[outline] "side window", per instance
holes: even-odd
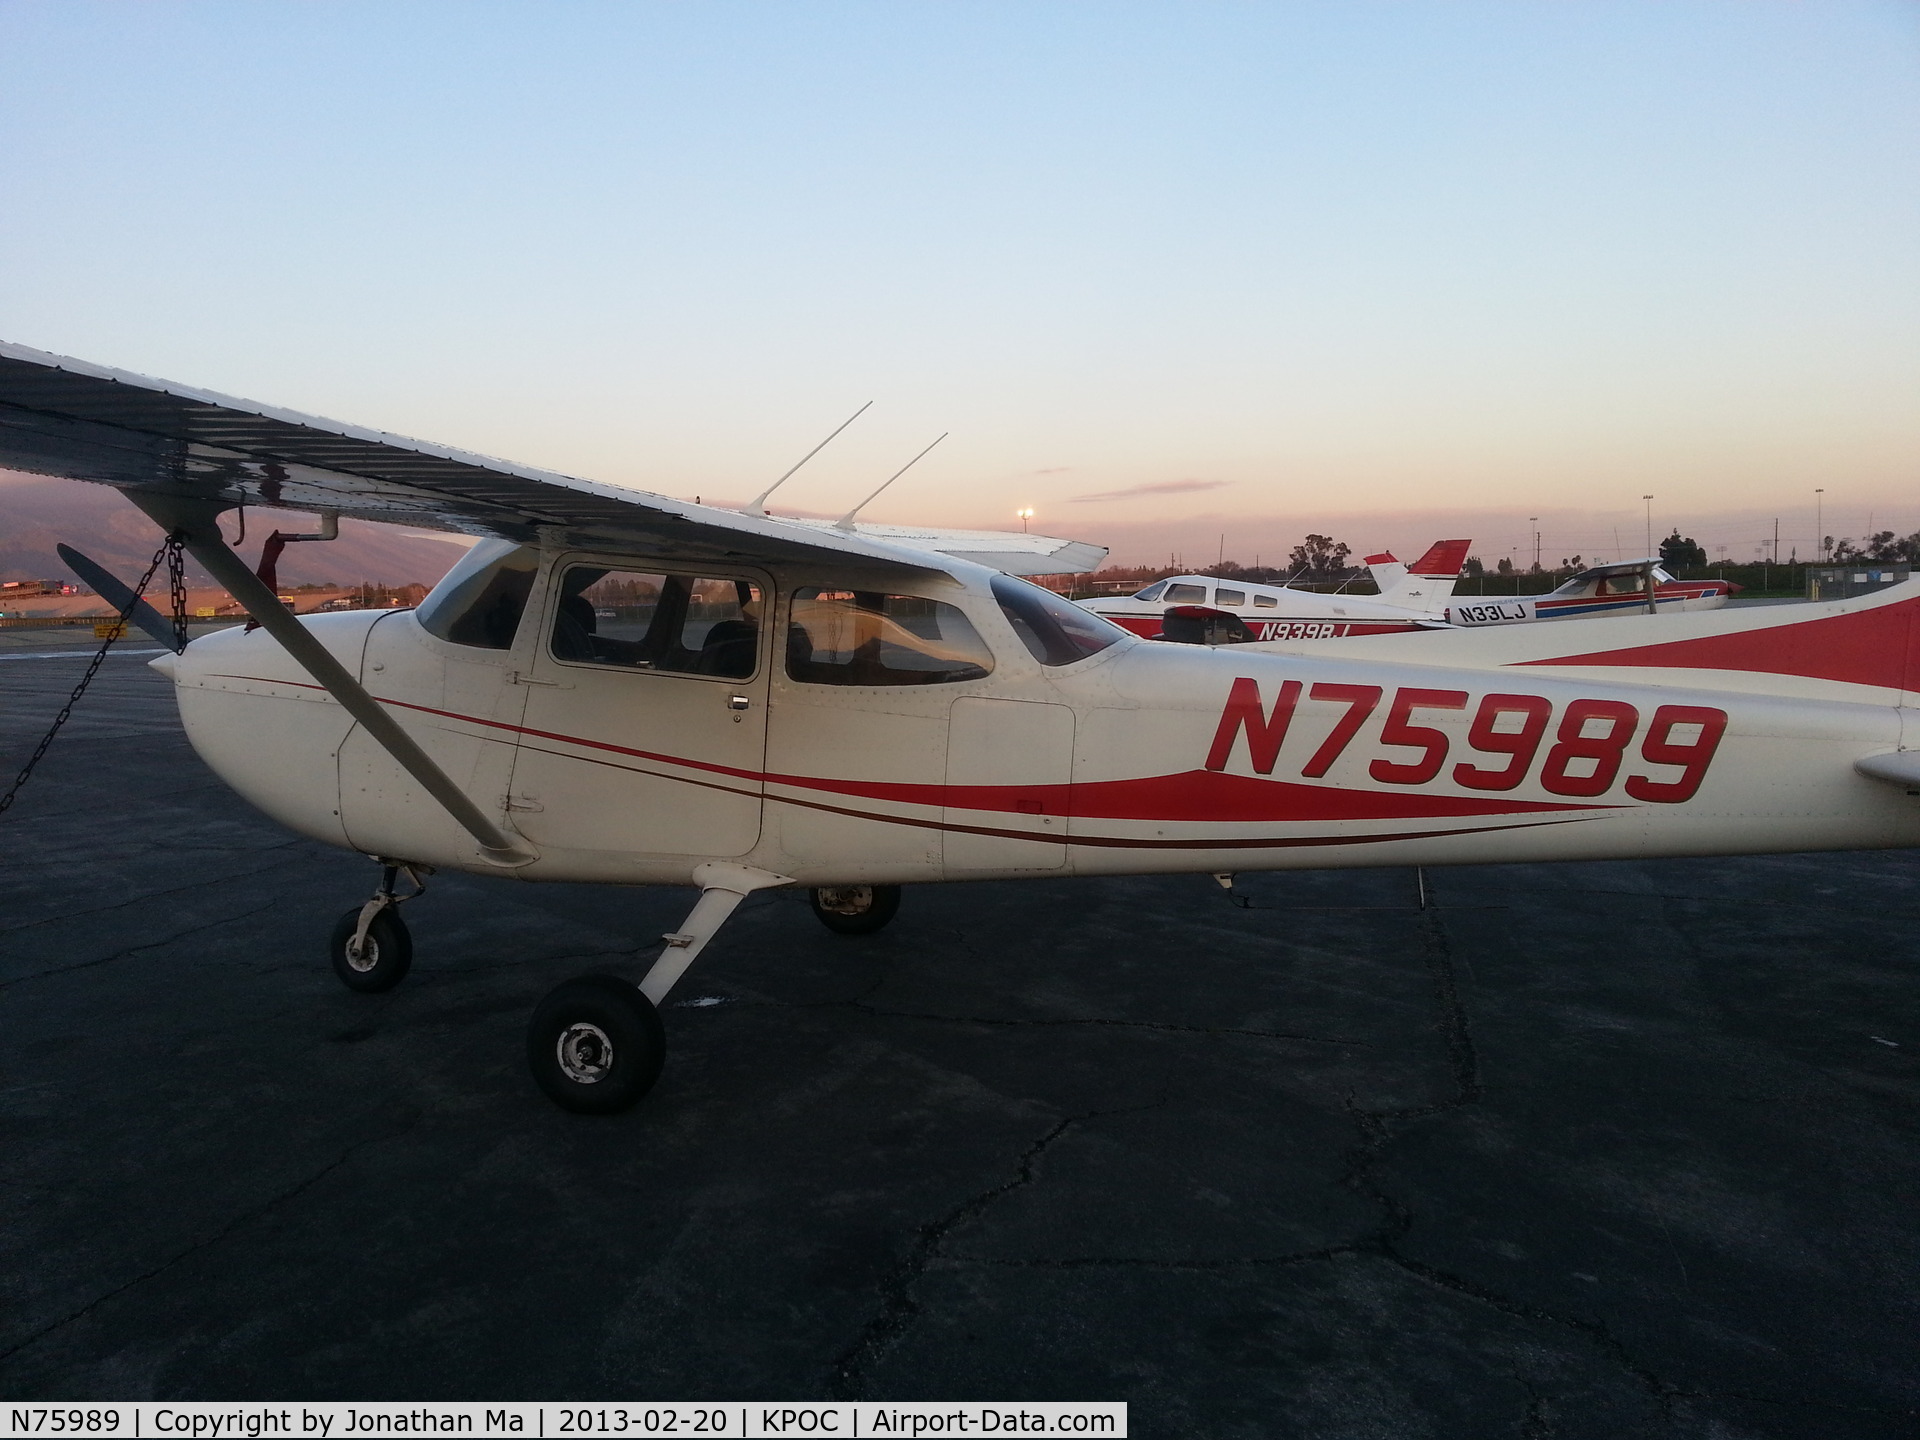
[[[908,685],[950,683],[986,677],[993,668],[993,656],[963,612],[951,604],[927,598],[814,585],[794,592],[787,642],[787,674],[801,683],[844,685]]]
[[[555,659],[633,669],[740,679],[751,677],[756,667],[763,599],[761,589],[747,581],[569,565],[562,580],[549,641]]]
[[[1128,636],[1128,632],[1089,611],[1035,585],[997,574],[991,581],[992,592],[1008,622],[1031,653],[1043,666],[1062,666],[1096,654]],[[1188,587],[1205,593],[1201,586]]]
[[[1207,590],[1205,586],[1190,584],[1170,584],[1162,597],[1168,604],[1207,603]]]
[[[477,543],[442,579],[415,612],[420,624],[432,635],[451,643],[498,650],[511,650],[538,568],[537,552],[504,539]]]
[[[1221,588],[1215,591],[1215,604],[1221,606],[1243,606],[1247,603],[1244,591]]]

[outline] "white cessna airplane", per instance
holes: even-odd
[[[1658,556],[1599,564],[1584,569],[1545,595],[1502,597],[1454,597],[1444,608],[1445,619],[1454,626],[1467,627],[1531,623],[1540,621],[1640,613],[1670,614],[1722,608],[1734,587],[1722,578],[1680,582],[1667,572]]]
[[[190,551],[258,619],[163,656],[191,743],[230,786],[295,831],[375,858],[384,880],[334,931],[335,969],[356,990],[391,987],[410,961],[397,878],[447,867],[520,879],[698,886],[701,897],[639,983],[602,974],[565,982],[534,1010],[526,1053],[541,1088],[569,1109],[606,1113],[632,1104],[660,1074],[665,1040],[656,1007],[745,895],[773,886],[810,886],[818,915],[835,930],[874,930],[893,916],[902,884],[964,879],[1527,861],[1920,845],[1920,580],[1838,604],[1338,640],[1305,655],[1148,643],[1003,571],[1061,569],[1089,554],[1037,536],[911,541],[721,510],[604,486],[0,344],[0,465],[114,485]],[[486,537],[417,610],[293,617],[226,544],[216,517],[239,503],[465,531]]]
[[[1145,638],[1185,638],[1190,625],[1166,631],[1169,614],[1177,622],[1235,617],[1242,623],[1226,627],[1234,640],[1314,640],[1406,632],[1445,627],[1448,602],[1471,543],[1467,540],[1436,541],[1413,565],[1402,565],[1387,551],[1364,560],[1379,593],[1370,596],[1315,591],[1193,574],[1177,575],[1153,582],[1132,595],[1095,597],[1075,603]]]

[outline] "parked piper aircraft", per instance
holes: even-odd
[[[1539,596],[1487,597],[1455,597],[1445,608],[1446,619],[1455,626],[1507,625],[1549,620],[1640,613],[1678,613],[1719,608],[1726,604],[1732,586],[1725,580],[1677,581],[1661,566],[1658,556],[1590,566],[1547,594]]]
[[[396,909],[436,866],[537,881],[696,885],[701,897],[639,983],[600,974],[563,983],[534,1010],[526,1048],[535,1079],[559,1104],[588,1113],[623,1109],[652,1086],[665,1056],[659,1004],[745,895],[774,886],[808,886],[819,918],[837,931],[875,930],[893,917],[902,884],[964,879],[1467,863],[1920,845],[1920,626],[1920,580],[1837,604],[1335,642],[1303,654],[1149,643],[1003,571],[1063,569],[1061,541],[1013,536],[901,543],[846,527],[815,528],[590,483],[0,345],[0,465],[113,484],[204,564],[258,619],[161,657],[194,748],[239,793],[295,831],[375,858],[384,876],[374,896],[342,917],[331,938],[334,969],[355,990],[382,991],[407,973],[412,943]],[[459,530],[486,536],[416,610],[292,617],[224,541],[216,517],[239,503]]]
[[[1365,558],[1379,593],[1374,596],[1329,593],[1194,574],[1173,576],[1151,583],[1129,597],[1096,597],[1075,603],[1145,638],[1161,638],[1166,614],[1172,607],[1201,607],[1240,618],[1252,640],[1311,640],[1414,631],[1445,626],[1445,609],[1471,542],[1466,540],[1438,541],[1410,566],[1402,566],[1388,551]]]

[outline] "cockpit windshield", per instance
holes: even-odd
[[[1037,661],[1048,667],[1067,665],[1091,656],[1128,637],[1124,629],[1038,586],[998,574],[991,581],[991,590],[1009,624]]]
[[[1134,594],[1131,598],[1139,601],[1150,602],[1159,598],[1166,585],[1166,581],[1160,581],[1148,586]]]
[[[540,560],[535,550],[505,539],[478,542],[442,579],[415,612],[427,632],[451,643],[498,650],[511,650]]]

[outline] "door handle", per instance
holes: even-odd
[[[750,698],[744,695],[732,694],[727,701],[727,705],[730,710],[739,713],[749,710],[752,703]]]

